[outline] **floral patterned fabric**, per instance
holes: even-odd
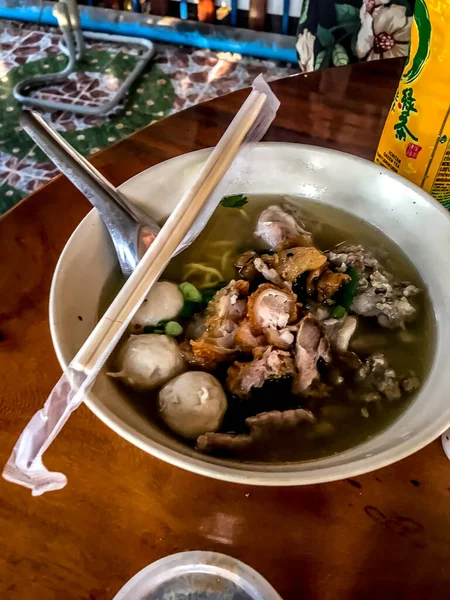
[[[339,66],[369,60],[406,56],[408,51],[414,4],[414,0],[349,0],[347,4],[333,0],[304,0],[303,6],[298,28],[298,38],[296,46],[301,71],[307,72],[332,66]]]

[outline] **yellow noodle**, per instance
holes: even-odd
[[[250,217],[249,216],[244,209],[240,208],[242,209],[239,209],[240,214],[248,221],[250,221]]]
[[[204,264],[196,263],[188,263],[185,267],[191,268],[208,273],[214,274],[220,279],[218,280],[223,280],[223,276],[221,272],[217,269],[213,267],[210,267]]]
[[[188,280],[192,275],[194,272],[195,274],[196,269],[186,269],[184,274],[182,278],[182,280],[183,282]]]
[[[229,240],[217,240],[215,241],[209,242],[208,245],[213,247],[220,246],[233,246],[234,244],[234,242]]]
[[[203,289],[212,288],[216,286],[219,282],[224,281],[221,279],[216,279],[218,280],[214,280],[207,283],[205,282],[201,284],[198,284],[196,287],[201,290]]]
[[[227,267],[227,262],[229,258],[232,253],[232,251],[231,249],[226,252],[225,252],[221,258],[221,268],[222,272],[225,272]]]

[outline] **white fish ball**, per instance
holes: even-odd
[[[172,430],[182,436],[189,439],[195,439],[204,433],[217,431],[221,425],[227,406],[227,401],[225,393],[219,381],[209,373],[197,371],[188,371],[167,383],[159,392],[159,403],[160,413],[163,419]]]
[[[183,306],[184,302],[183,296],[177,285],[173,283],[165,281],[155,283],[143,303],[134,316],[130,324],[130,331],[134,333],[141,333],[146,326],[155,326],[161,321],[167,321],[176,318]]]
[[[131,335],[119,353],[118,362],[119,372],[107,374],[113,377],[120,378],[125,384],[137,390],[150,390],[160,386],[184,371],[185,363],[177,343],[174,339],[166,335],[150,334]]]

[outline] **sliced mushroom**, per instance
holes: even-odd
[[[319,278],[321,275],[325,267],[325,265],[322,266],[309,272],[307,279],[306,285],[306,289],[307,293],[309,296],[313,296],[315,289],[316,283]]]
[[[286,281],[294,282],[302,273],[309,271],[313,271],[322,267],[326,264],[327,260],[326,256],[316,248],[312,247],[295,247],[278,253],[279,261],[278,272]]]
[[[319,302],[323,302],[328,299],[331,299],[341,287],[345,283],[349,282],[351,279],[349,275],[342,273],[337,273],[330,270],[326,269],[321,275],[316,285],[317,295],[317,299]]]
[[[256,279],[259,275],[259,273],[255,266],[254,261],[259,255],[254,251],[249,250],[238,257],[234,265],[242,278],[250,281]]]

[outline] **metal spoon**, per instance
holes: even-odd
[[[119,191],[90,163],[82,156],[55,130],[37,113],[33,111],[24,111],[19,119],[24,130],[59,169],[86,197],[98,211],[111,236],[123,274],[126,278],[133,272],[145,250],[151,243],[161,229],[153,218],[137,207],[131,205],[123,194]]]

